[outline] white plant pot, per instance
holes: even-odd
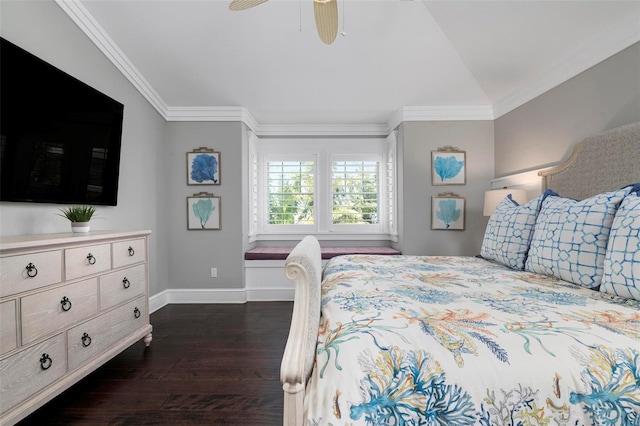
[[[90,231],[90,222],[72,222],[71,225],[72,228],[72,232],[77,233],[85,233]]]

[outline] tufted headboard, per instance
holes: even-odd
[[[595,136],[588,137],[577,144],[571,156],[565,163],[553,168],[539,172],[543,179],[543,189],[551,189],[564,197],[579,199],[584,199],[600,193],[620,188],[628,184],[640,182],[640,121],[631,124],[619,127]]]

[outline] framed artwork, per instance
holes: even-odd
[[[220,185],[220,153],[208,148],[201,147],[191,152],[187,152],[187,185]]]
[[[436,186],[443,185],[466,185],[466,152],[453,147],[446,146],[435,151],[432,151],[431,166],[432,171],[431,176],[432,185]]]
[[[431,230],[465,230],[465,199],[454,193],[448,192],[432,196],[431,203]]]
[[[187,197],[187,230],[221,230],[221,216],[220,197],[210,193],[202,192]]]

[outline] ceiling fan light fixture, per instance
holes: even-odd
[[[324,44],[332,44],[335,40],[338,30],[338,13],[337,0],[313,0],[316,26],[319,37]],[[236,11],[245,10],[260,5],[268,0],[232,0],[229,6],[229,10]]]

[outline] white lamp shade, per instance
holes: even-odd
[[[491,215],[497,206],[507,195],[511,194],[513,200],[519,204],[523,204],[528,201],[527,192],[526,190],[518,189],[509,189],[505,188],[503,189],[493,190],[485,192],[484,203],[483,215],[486,216],[491,216]]]

